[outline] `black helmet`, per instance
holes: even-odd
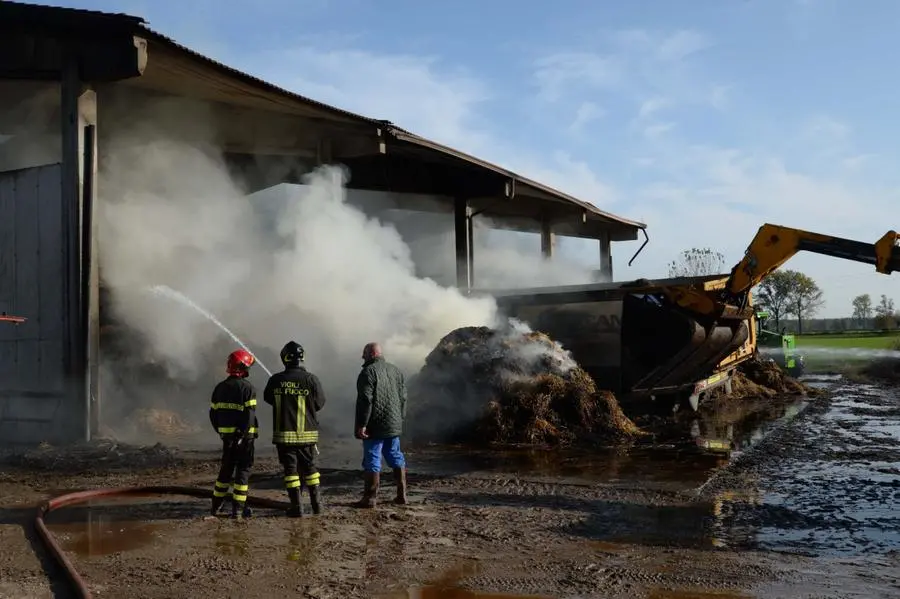
[[[281,349],[280,356],[282,363],[286,366],[300,366],[305,357],[305,353],[303,347],[295,341],[290,341]]]

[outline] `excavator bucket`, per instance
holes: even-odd
[[[709,288],[721,284],[722,276],[718,276],[585,285],[486,292],[494,297],[504,314],[523,321],[536,330],[544,332],[563,345],[602,388],[618,393],[621,402],[644,397],[690,392],[696,384],[714,373],[721,362],[747,342],[750,332],[749,321],[737,318],[704,323],[666,299],[666,290]]]

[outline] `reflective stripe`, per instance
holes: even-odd
[[[218,427],[216,431],[220,434],[230,434],[238,432],[238,427]],[[250,434],[258,434],[258,427],[250,426],[247,431]]]
[[[232,410],[243,411],[245,406],[241,404],[229,403],[211,403],[211,409]]]
[[[297,425],[294,431],[305,431],[306,401],[306,397],[302,395],[297,395]]]
[[[306,444],[317,443],[319,438],[318,431],[306,431],[302,432],[288,431],[283,432],[275,432],[273,435],[273,443],[296,444]]]
[[[298,488],[301,486],[300,477],[299,475],[289,475],[284,477],[284,483],[286,489]]]
[[[213,496],[218,498],[226,496],[230,487],[230,483],[226,482],[221,482],[216,479],[214,486]]]
[[[244,403],[244,408],[256,407],[257,405],[257,400],[258,399],[254,398]]]
[[[314,486],[319,485],[320,481],[320,475],[318,472],[307,476],[304,478],[304,482],[309,486]]]
[[[235,484],[232,496],[233,500],[237,502],[246,502],[249,488],[249,485],[243,485]]]

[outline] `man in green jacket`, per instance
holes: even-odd
[[[363,466],[365,486],[363,498],[354,505],[363,508],[375,508],[380,481],[382,455],[392,469],[397,492],[394,502],[402,505],[407,503],[405,457],[400,448],[400,437],[406,412],[407,395],[404,377],[398,368],[384,359],[380,345],[374,342],[366,344],[362,354],[363,366],[357,380],[357,390],[355,436],[363,442]]]

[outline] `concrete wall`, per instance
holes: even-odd
[[[27,318],[27,322],[17,325],[0,322],[0,444],[49,442],[58,443],[70,441],[84,434],[86,423],[84,406],[69,405],[64,359],[67,334],[63,233],[60,164],[51,164],[20,170],[0,173],[0,311]]]

